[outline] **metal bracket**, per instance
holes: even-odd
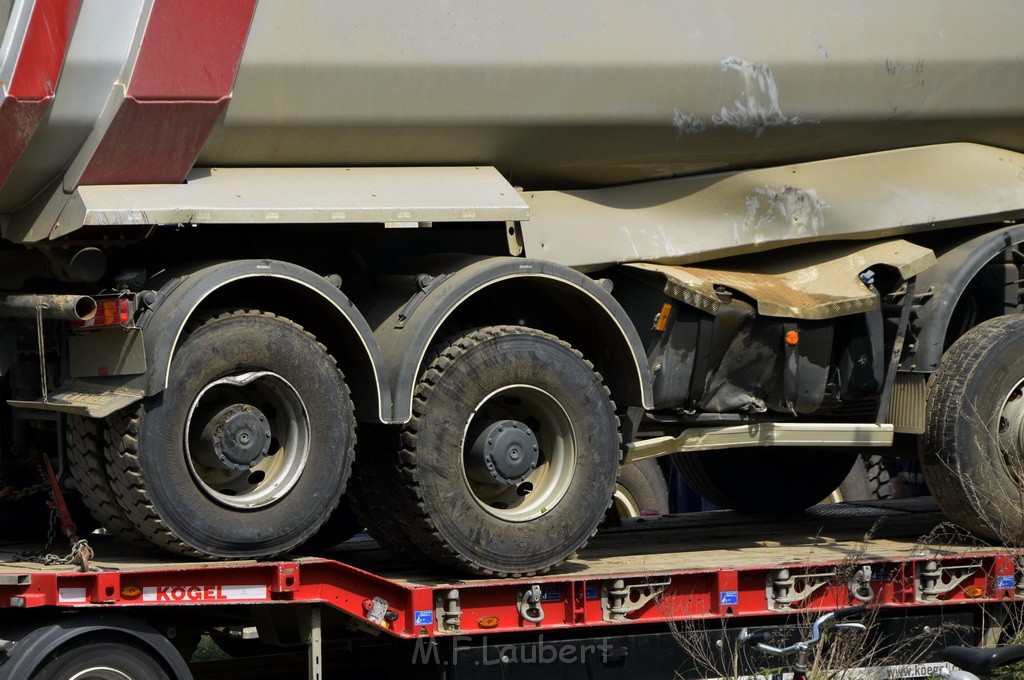
[[[885,375],[876,418],[876,422],[880,424],[887,422],[896,375],[901,361],[912,305],[913,307],[916,282],[916,277],[911,277],[906,282],[905,292],[897,327],[891,350],[890,361]]]
[[[540,586],[537,583],[528,588],[520,590],[517,595],[517,608],[523,620],[532,623],[540,623],[544,620],[545,616],[542,606],[542,594]]]
[[[411,316],[427,296],[440,284],[449,278],[449,274],[440,274],[436,276],[431,276],[424,273],[416,276],[415,281],[417,290],[400,311],[394,327],[399,330],[404,327]]]
[[[366,605],[366,618],[373,623],[380,626],[384,624],[388,610],[388,602],[379,596],[375,596],[372,600],[368,601]]]
[[[509,251],[510,256],[518,257],[522,255],[525,249],[524,246],[522,232],[519,223],[515,221],[506,221],[506,233]]]
[[[939,600],[941,596],[952,591],[982,568],[982,562],[974,561],[963,564],[942,565],[933,560],[926,563],[918,572],[915,581],[915,601],[920,602],[934,602]]]
[[[617,579],[602,585],[601,601],[604,621],[609,622],[628,621],[628,615],[639,610],[655,599],[662,595],[671,581],[670,576],[655,580],[647,580],[635,583],[627,583],[622,579]]]
[[[461,630],[461,616],[462,612],[460,602],[460,595],[458,589],[452,589],[436,595],[435,608],[435,618],[440,632],[456,632]]]
[[[42,396],[42,403],[48,402],[48,392],[45,347],[43,319],[43,310],[47,307],[44,304],[36,305],[36,315],[35,315],[39,356]]]
[[[765,590],[769,609],[773,611],[791,611],[794,605],[798,605],[808,600],[819,590],[835,580],[837,573],[836,569],[793,574],[790,569],[781,569],[767,573]]]
[[[314,605],[310,608],[308,621],[302,621],[301,640],[308,645],[308,676],[310,680],[322,680],[323,674],[322,624],[320,607]],[[388,604],[382,600],[385,612]],[[375,602],[380,598],[375,598]]]
[[[868,565],[863,565],[851,573],[847,582],[847,586],[852,597],[856,600],[863,603],[870,603],[874,598],[874,592],[871,586],[872,574],[872,568]]]

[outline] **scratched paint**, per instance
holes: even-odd
[[[696,116],[682,112],[680,109],[675,109],[673,119],[673,124],[680,136],[697,134],[705,131],[707,127],[707,123]]]
[[[817,235],[825,224],[825,210],[830,207],[813,189],[802,189],[785,185],[780,191],[768,185],[755,188],[745,199],[746,214],[740,232],[748,235],[752,233],[755,245],[769,239],[788,238],[799,238]]]
[[[639,251],[633,238],[630,228],[625,225],[620,225],[621,232],[625,235],[628,240],[634,255],[634,259],[638,260],[642,259]],[[621,261],[629,261],[625,259]]]
[[[722,107],[719,113],[712,116],[712,121],[715,126],[724,126],[737,128],[761,136],[766,128],[774,126],[795,125],[805,122],[796,117],[787,117],[781,110],[778,88],[771,68],[768,64],[751,62],[737,57],[729,57],[721,62],[721,71],[737,73],[740,79],[740,96],[729,105]]]

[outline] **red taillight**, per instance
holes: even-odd
[[[71,328],[91,328],[115,326],[128,326],[132,320],[132,306],[129,298],[96,298],[97,309],[95,315],[90,319],[70,322]]]

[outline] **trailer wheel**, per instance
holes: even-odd
[[[706,500],[722,507],[745,512],[768,513],[783,513],[799,511],[816,504],[831,494],[842,482],[853,466],[859,454],[840,450],[830,451],[784,447],[775,448],[753,447],[732,450],[674,454],[673,459],[685,481]]]
[[[968,331],[950,347],[930,382],[928,397],[929,416],[923,440],[922,465],[926,481],[941,508],[949,519],[978,535],[1015,545],[1024,540],[1024,360],[1024,316],[1012,315],[986,321]]]
[[[340,499],[350,471],[355,440],[353,407],[345,382],[332,357],[314,337],[287,319],[256,311],[231,311],[206,318],[188,337],[173,358],[168,387],[138,408],[112,415],[106,429],[106,453],[114,493],[125,515],[144,536],[173,553],[210,557],[264,557],[287,551],[308,540],[331,514]]]
[[[416,388],[412,419],[403,431],[400,461],[391,471],[405,481],[404,493],[393,501],[408,537],[434,560],[482,574],[509,576],[540,573],[574,555],[595,531],[611,501],[618,467],[619,439],[614,406],[600,376],[579,352],[555,337],[526,327],[498,326],[478,329],[439,345]]]
[[[82,635],[51,653],[31,676],[32,680],[148,680],[170,680],[171,676],[161,661],[141,647],[113,636]]]

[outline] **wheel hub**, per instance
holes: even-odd
[[[230,469],[245,470],[252,468],[268,453],[271,445],[271,428],[265,415],[257,408],[249,404],[233,404],[220,411],[210,419],[202,434],[202,439],[211,444],[214,452],[221,463]]]
[[[499,420],[488,425],[477,435],[467,455],[467,474],[475,481],[482,483],[513,485],[520,483],[537,467],[540,457],[540,451],[537,437],[529,427],[520,421],[512,420]]]

